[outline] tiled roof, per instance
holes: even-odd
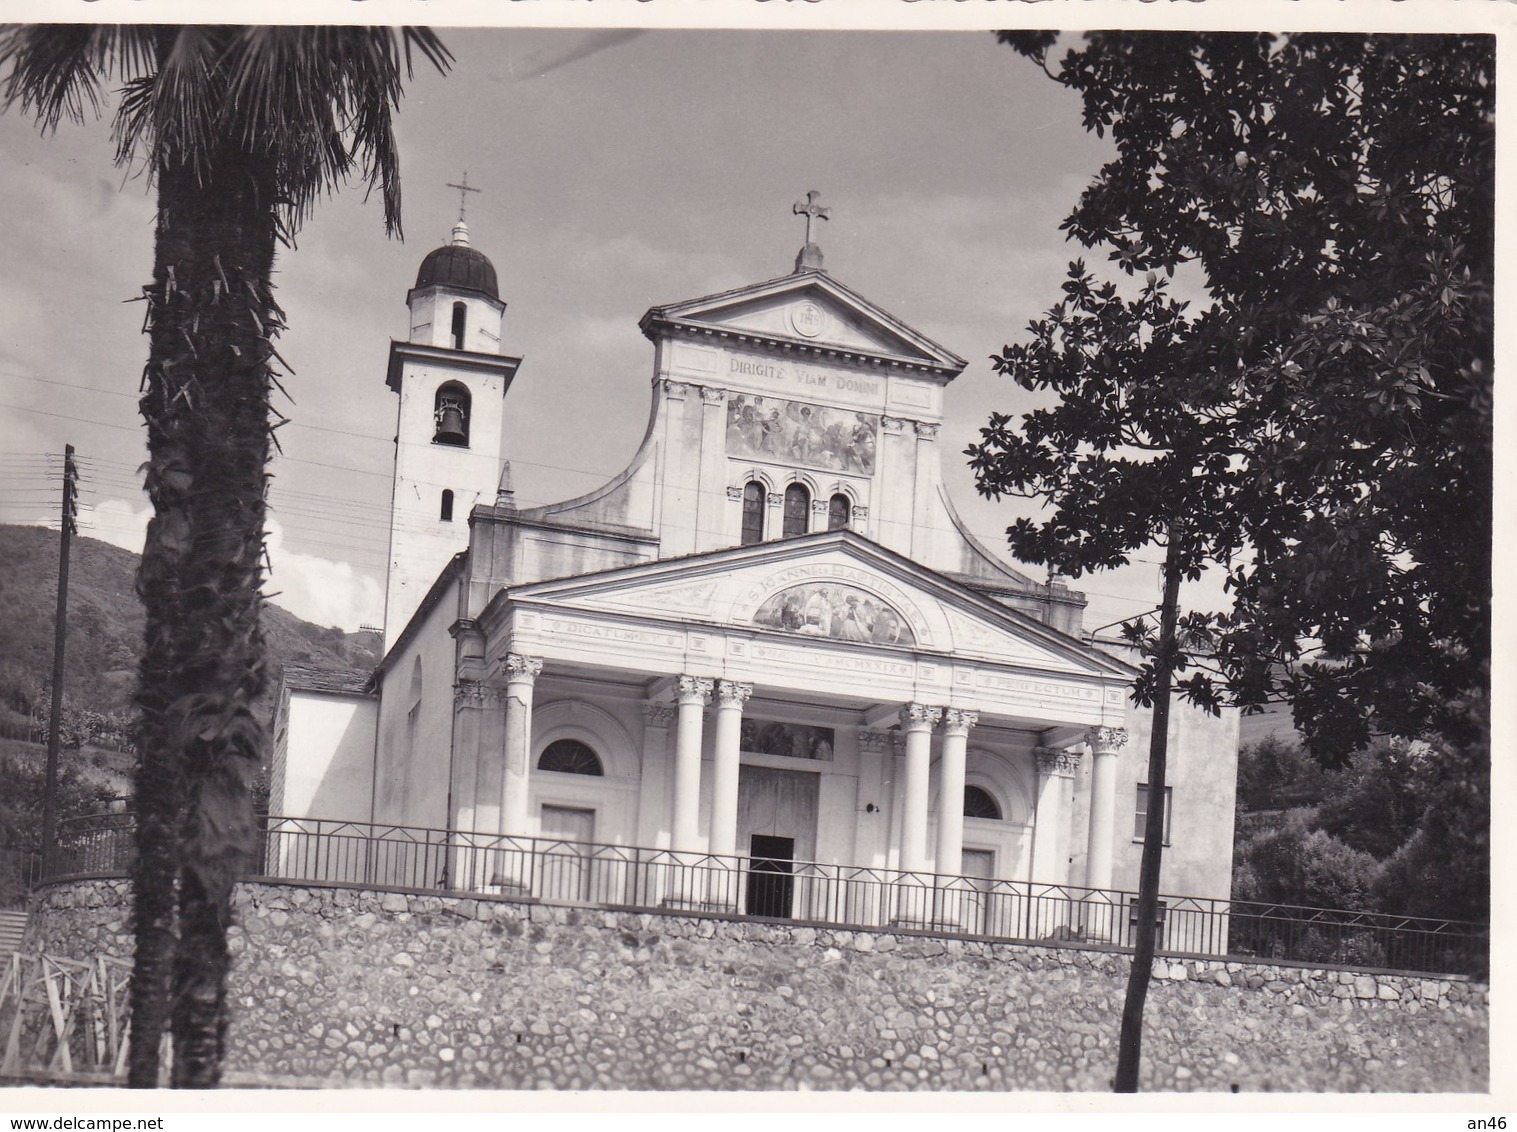
[[[312,666],[285,664],[283,671],[283,683],[292,690],[327,692],[350,694],[370,694],[373,690],[372,672],[365,669],[335,668],[320,668]]]

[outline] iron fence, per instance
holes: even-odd
[[[267,879],[529,898],[542,902],[667,911],[696,911],[768,919],[790,919],[848,927],[899,928],[1053,945],[1088,944],[1130,949],[1137,925],[1135,892],[854,866],[366,823],[272,817],[265,819],[248,876]],[[1164,895],[1157,915],[1158,947],[1164,954],[1276,960],[1482,976],[1487,972],[1489,932],[1485,925],[1384,914]],[[132,857],[133,815],[115,813],[63,823],[53,869],[55,877],[126,870]]]

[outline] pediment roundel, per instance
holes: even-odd
[[[832,580],[815,580],[794,585],[771,594],[754,613],[753,623],[759,626],[811,636],[861,643],[916,645],[916,636],[904,615],[884,600],[858,587]]]

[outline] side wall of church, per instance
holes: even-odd
[[[447,827],[454,710],[455,645],[447,630],[457,616],[459,582],[453,581],[438,596],[438,600],[413,623],[411,634],[391,652],[381,678],[372,821],[416,826]]]
[[[1110,1091],[1129,957],[1105,950],[1025,946],[888,931],[853,931],[682,915],[640,914],[391,892],[245,883],[234,894],[227,1084],[580,1089]],[[1489,1089],[1489,989],[1464,978],[1160,957],[1148,992],[1140,1085],[1143,1091],[1477,1093]],[[131,956],[127,880],[78,881],[44,888],[33,911],[22,951],[88,960]]]
[[[373,796],[375,740],[379,703],[375,697],[294,690],[289,690],[281,725],[285,733],[299,736],[298,758],[290,760],[284,750],[276,753],[269,810],[274,815],[363,822],[369,820]]]
[[[1231,849],[1233,842],[1240,714],[1228,708],[1217,718],[1187,704],[1173,706],[1167,772],[1171,793],[1170,836],[1163,853],[1162,890],[1181,894],[1225,898],[1231,894]],[[1142,847],[1135,820],[1139,785],[1146,783],[1152,711],[1128,707],[1128,750],[1119,762],[1117,793],[1119,816],[1115,842],[1114,883],[1136,891]],[[1127,821],[1121,820],[1125,808]]]
[[[1166,772],[1170,798],[1170,836],[1164,848],[1160,890],[1181,895],[1227,899],[1231,892],[1231,852],[1234,825],[1239,717],[1236,710],[1226,709],[1215,718],[1186,703],[1172,703]],[[1119,890],[1137,891],[1142,837],[1137,824],[1138,785],[1146,785],[1153,711],[1128,704],[1124,725],[1129,735],[1117,758],[1112,884]],[[1071,882],[1079,884],[1086,875],[1090,798],[1091,756],[1083,757],[1075,782],[1071,847]]]

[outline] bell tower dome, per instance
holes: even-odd
[[[488,257],[470,245],[468,228],[461,215],[448,243],[428,253],[407,296],[409,334],[405,341],[392,341],[386,382],[399,397],[384,630],[386,650],[400,635],[438,575],[454,554],[468,547],[470,513],[475,505],[494,504],[503,462],[504,399],[521,361],[502,352],[502,325],[506,304],[500,299],[496,269]]]

